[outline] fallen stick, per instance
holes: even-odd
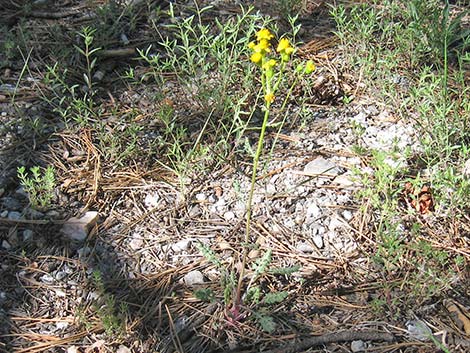
[[[342,332],[331,333],[318,336],[314,336],[299,340],[295,340],[280,347],[274,349],[261,351],[261,353],[295,353],[306,350],[310,348],[324,344],[344,342],[350,342],[358,340],[367,341],[380,341],[391,342],[395,340],[395,338],[392,334],[373,331],[340,331]],[[232,350],[226,353],[252,353],[253,349],[247,349],[244,348]]]
[[[272,350],[263,351],[263,353],[294,353],[305,350],[318,345],[333,343],[354,341],[358,340],[367,341],[382,341],[391,342],[395,340],[395,338],[392,334],[388,333],[366,331],[341,331],[343,332],[331,333],[307,338],[299,341],[293,342]]]

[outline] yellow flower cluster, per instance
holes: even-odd
[[[294,48],[290,45],[289,40],[285,38],[282,38],[279,42],[279,43],[277,47],[277,52],[279,52],[281,56],[282,61],[286,62],[289,61],[290,57],[290,55],[294,52]]]
[[[253,52],[250,58],[250,60],[256,64],[261,65],[264,58],[265,58],[266,54],[270,52],[270,41],[275,37],[268,29],[264,28],[259,31],[256,34],[257,43],[253,42],[249,42],[248,46]],[[285,62],[289,61],[291,55],[294,51],[294,49],[287,38],[282,38],[279,42],[276,50],[281,56],[281,60]]]
[[[268,29],[264,28],[256,32],[256,42],[251,42],[247,45],[252,51],[250,58],[252,62],[261,67],[267,81],[265,89],[265,101],[269,104],[274,101],[274,94],[270,82],[274,75],[274,69],[278,62],[275,59],[269,58],[267,54],[271,52],[271,40],[275,37]],[[287,38],[282,38],[279,42],[276,51],[280,54],[282,63],[289,61],[291,55],[294,51],[294,49]]]

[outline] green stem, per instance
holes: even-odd
[[[269,155],[272,156],[279,137],[279,134],[285,123],[287,117],[287,113],[285,113],[283,118],[282,121],[281,121],[273,142]],[[292,92],[294,87],[297,83],[299,78],[299,76],[297,76],[294,81],[289,90],[279,110],[279,112],[284,112],[284,110],[287,104],[289,98]]]
[[[270,111],[270,104],[271,103],[267,102],[264,117],[256,151],[253,162],[253,168],[250,189],[247,202],[246,217],[246,226],[242,259],[242,264],[239,277],[236,293],[235,302],[234,301],[235,307],[239,305],[241,301],[241,288],[242,288],[248,254],[248,246],[250,238],[251,224],[252,208],[252,204],[257,176],[257,172],[259,161],[262,151],[264,138],[265,134]]]

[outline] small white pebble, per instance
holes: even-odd
[[[230,211],[226,211],[228,212],[225,212],[223,216],[226,221],[228,222],[234,219],[235,219],[235,215],[234,212]]]
[[[354,352],[358,352],[363,351],[368,348],[365,342],[361,340],[351,341],[351,351]]]
[[[316,236],[315,234],[312,238],[313,243],[318,247],[316,248],[322,249],[324,245],[324,241],[322,236],[318,234]]]
[[[351,211],[347,210],[344,210],[342,214],[345,220],[350,221],[353,217],[353,215]]]
[[[7,242],[9,241],[3,240],[2,242],[2,246],[5,250],[9,250],[11,249],[11,245]]]
[[[183,278],[184,283],[188,286],[192,286],[205,283],[204,282],[204,278],[203,274],[199,271],[198,270],[195,270],[188,272]]]
[[[196,197],[195,195],[197,201],[201,202],[206,200],[207,198],[207,196],[203,193],[198,193],[197,195],[196,193]]]
[[[65,297],[66,297],[66,293],[63,291],[59,289],[55,289],[55,292],[57,296],[62,298]]]
[[[56,328],[59,330],[67,328],[69,325],[69,323],[67,322],[60,321],[56,323]]]

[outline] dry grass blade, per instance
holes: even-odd
[[[82,331],[78,333],[65,338],[54,337],[51,342],[39,343],[33,346],[27,348],[21,349],[14,351],[17,353],[38,353],[48,351],[55,347],[61,346],[68,345],[90,335],[90,334],[100,332],[102,329],[102,327],[94,327],[94,328],[87,330]],[[37,341],[44,340],[45,336],[38,336],[35,340]],[[28,337],[24,337],[27,341],[32,340]]]

